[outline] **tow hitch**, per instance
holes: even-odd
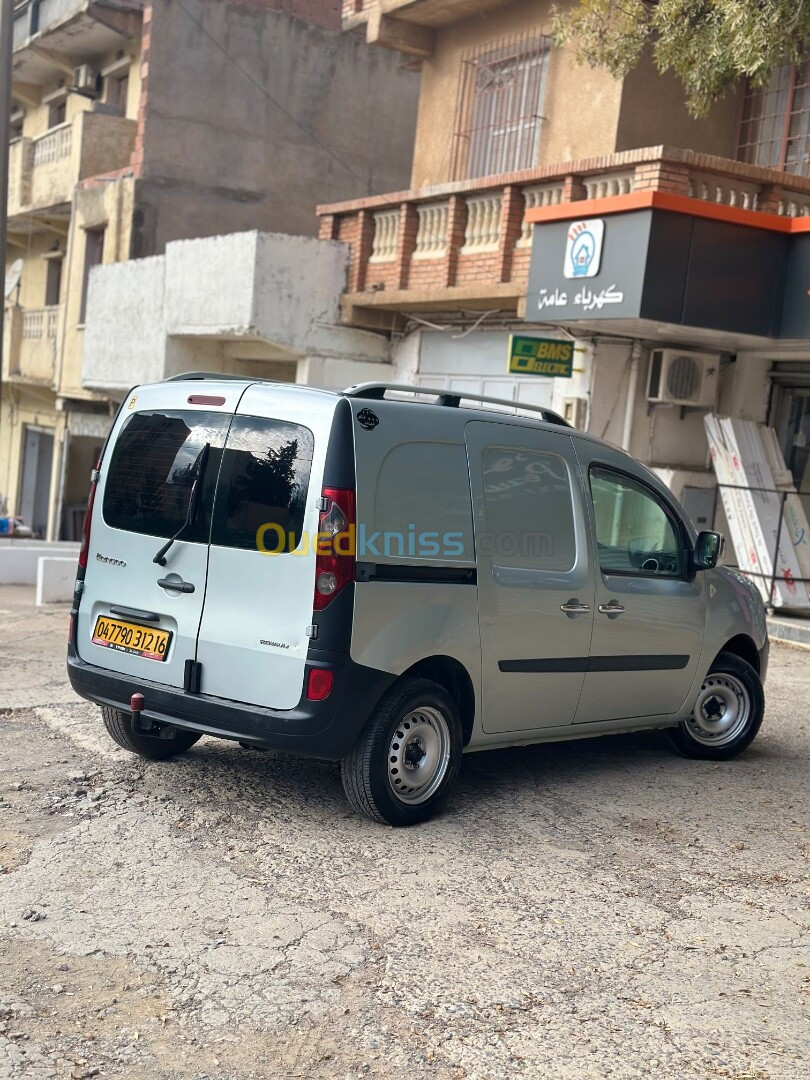
[[[165,740],[172,739],[176,736],[177,729],[172,725],[160,723],[142,715],[145,704],[145,699],[142,693],[131,694],[130,705],[133,734],[148,737]]]

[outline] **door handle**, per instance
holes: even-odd
[[[176,579],[162,578],[156,582],[161,588],[178,592],[190,594],[195,592],[195,586],[191,583]]]
[[[600,604],[598,607],[598,611],[609,616],[617,616],[625,612],[625,607],[615,601],[611,601],[606,604]]]
[[[561,611],[566,614],[584,614],[590,612],[590,606],[572,599],[560,607]]]

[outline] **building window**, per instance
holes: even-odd
[[[471,51],[462,57],[460,83],[456,114],[452,169],[454,179],[474,178],[534,167],[537,163],[541,134],[543,97],[551,40],[546,36],[536,34],[522,36]]]
[[[86,240],[85,259],[83,275],[83,284],[80,313],[80,324],[85,324],[90,271],[102,262],[104,242],[105,227],[86,229]]]
[[[789,64],[780,67],[767,87],[755,90],[749,87],[745,95],[738,153],[739,159],[747,163],[774,168],[800,175],[810,175],[810,61],[798,67]]]
[[[129,75],[127,71],[122,75],[111,75],[107,77],[106,84],[106,103],[118,110],[121,116],[126,116],[129,84]]]
[[[47,259],[45,305],[49,307],[58,305],[60,301],[62,272],[62,259],[61,255],[57,257],[51,257]]]
[[[66,98],[63,97],[58,100],[50,103],[48,114],[48,127],[52,128],[60,125],[66,122]]]

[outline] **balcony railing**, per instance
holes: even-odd
[[[497,298],[515,304],[526,288],[533,227],[524,220],[528,209],[624,195],[643,190],[657,190],[741,209],[792,217],[810,215],[810,179],[688,151],[656,147],[503,175],[446,184],[319,207],[322,237],[348,243],[351,253],[348,293],[356,306],[406,309],[410,307],[433,306],[456,299]]]
[[[57,332],[59,310],[57,306],[38,309],[24,309],[18,306],[8,306],[5,311],[4,330],[4,349],[3,378],[8,381],[50,386],[54,382]]]
[[[107,114],[84,111],[71,122],[52,129],[36,139],[17,139],[10,147],[9,217],[29,213],[70,202],[76,184],[84,178],[120,169],[128,165],[134,144],[136,121]]]

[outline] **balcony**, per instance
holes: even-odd
[[[77,183],[84,178],[118,170],[128,165],[134,144],[136,125],[135,121],[111,115],[86,111],[77,116],[72,123],[58,126],[36,139],[17,139],[10,147],[9,217],[11,230],[15,227],[14,217],[25,218],[70,202]]]
[[[56,306],[39,309],[24,309],[18,306],[6,307],[4,323],[3,381],[52,387],[55,375],[56,342],[59,310]]]
[[[365,26],[367,43],[390,48],[412,57],[423,58],[431,55],[434,47],[434,31],[439,27],[474,17],[486,17],[491,10],[503,6],[513,0],[343,0],[343,30],[355,30]]]
[[[83,16],[93,19],[95,4],[90,0],[30,0],[23,0],[16,4],[14,12],[13,33],[13,47],[15,51],[25,47],[33,36],[50,34],[74,20]],[[114,0],[104,6],[111,8],[113,17],[117,11],[125,14],[133,11],[140,12],[144,6],[143,0]]]
[[[321,238],[342,241],[350,247],[349,284],[343,303],[343,321],[356,326],[391,330],[407,311],[489,310],[517,311],[526,291],[533,229],[525,216],[536,208],[656,190],[735,208],[791,218],[810,216],[810,179],[688,151],[655,147],[480,179],[450,183],[319,207]]]

